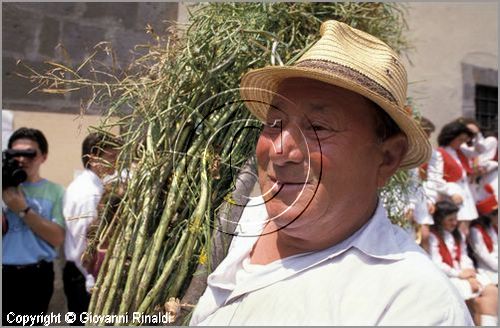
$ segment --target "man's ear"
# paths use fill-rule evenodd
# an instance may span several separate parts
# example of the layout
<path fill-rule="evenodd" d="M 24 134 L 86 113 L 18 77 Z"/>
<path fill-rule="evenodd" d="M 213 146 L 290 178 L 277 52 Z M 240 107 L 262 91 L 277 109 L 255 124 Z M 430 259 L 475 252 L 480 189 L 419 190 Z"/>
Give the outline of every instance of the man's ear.
<path fill-rule="evenodd" d="M 89 170 L 90 168 L 92 171 L 98 162 L 98 157 L 94 155 L 90 154 L 85 156 L 89 157 L 88 158 L 88 163 L 87 165 Z"/>
<path fill-rule="evenodd" d="M 377 180 L 377 185 L 379 188 L 383 187 L 388 180 L 398 169 L 401 162 L 406 154 L 408 148 L 408 144 L 406 135 L 402 133 L 398 133 L 382 142 L 381 146 L 382 158 L 382 162 L 379 167 L 379 172 Z"/>

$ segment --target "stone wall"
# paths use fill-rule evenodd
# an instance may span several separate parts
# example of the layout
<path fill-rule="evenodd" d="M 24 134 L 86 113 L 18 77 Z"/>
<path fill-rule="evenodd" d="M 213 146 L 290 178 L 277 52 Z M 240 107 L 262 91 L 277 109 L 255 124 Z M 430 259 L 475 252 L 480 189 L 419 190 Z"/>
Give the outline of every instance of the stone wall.
<path fill-rule="evenodd" d="M 132 3 L 110 3 L 60 3 L 2 3 L 2 39 L 3 49 L 2 58 L 3 70 L 2 75 L 3 99 L 3 109 L 69 113 L 79 113 L 81 94 L 76 93 L 64 95 L 48 95 L 39 92 L 27 94 L 34 85 L 26 79 L 18 77 L 16 73 L 27 72 L 15 63 L 20 59 L 28 65 L 38 70 L 47 69 L 46 61 L 66 62 L 75 67 L 93 52 L 93 46 L 102 41 L 110 42 L 116 54 L 116 65 L 118 69 L 127 67 L 133 57 L 133 49 L 135 45 L 152 42 L 151 36 L 145 33 L 145 25 L 150 24 L 157 32 L 168 27 L 167 21 L 177 20 L 178 10 L 178 3 Z M 109 64 L 112 60 L 110 56 L 102 59 Z M 63 47 L 70 58 L 64 56 Z M 92 113 L 97 114 L 99 110 L 94 108 Z"/>

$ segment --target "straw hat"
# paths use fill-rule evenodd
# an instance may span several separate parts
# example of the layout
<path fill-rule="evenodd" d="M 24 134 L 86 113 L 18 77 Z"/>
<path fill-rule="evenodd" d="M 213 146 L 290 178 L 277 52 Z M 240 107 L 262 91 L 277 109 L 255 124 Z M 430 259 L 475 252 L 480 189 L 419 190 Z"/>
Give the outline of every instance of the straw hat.
<path fill-rule="evenodd" d="M 412 118 L 411 110 L 405 107 L 406 101 L 407 80 L 406 71 L 398 55 L 386 44 L 373 36 L 337 21 L 330 20 L 323 23 L 320 30 L 321 38 L 292 66 L 269 66 L 261 69 L 253 70 L 245 74 L 241 80 L 240 91 L 241 96 L 249 110 L 262 121 L 266 119 L 266 114 L 272 99 L 280 83 L 285 79 L 295 77 L 310 78 L 353 91 L 371 100 L 377 104 L 389 114 L 407 136 L 409 145 L 408 151 L 400 166 L 403 169 L 415 167 L 427 161 L 431 154 L 431 147 L 426 135 L 416 120 Z"/>

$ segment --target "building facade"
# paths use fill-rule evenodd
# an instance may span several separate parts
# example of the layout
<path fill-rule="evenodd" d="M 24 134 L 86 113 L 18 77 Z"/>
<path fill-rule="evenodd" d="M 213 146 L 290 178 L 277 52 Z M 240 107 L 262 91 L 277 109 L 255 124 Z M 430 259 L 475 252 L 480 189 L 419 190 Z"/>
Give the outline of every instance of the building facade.
<path fill-rule="evenodd" d="M 413 2 L 408 4 L 407 22 L 408 30 L 407 37 L 414 48 L 408 53 L 407 62 L 409 86 L 409 95 L 413 100 L 417 109 L 436 124 L 436 133 L 446 123 L 461 116 L 476 118 L 487 132 L 497 131 L 498 95 L 498 4 L 494 2 L 449 2 L 423 3 Z M 432 137 L 435 142 L 437 133 Z"/>

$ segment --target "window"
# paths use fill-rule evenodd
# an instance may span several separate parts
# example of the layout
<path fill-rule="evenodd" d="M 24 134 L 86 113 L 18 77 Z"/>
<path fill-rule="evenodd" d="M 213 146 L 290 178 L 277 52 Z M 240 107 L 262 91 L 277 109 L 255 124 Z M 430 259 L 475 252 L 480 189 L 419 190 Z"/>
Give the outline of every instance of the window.
<path fill-rule="evenodd" d="M 484 132 L 496 132 L 498 129 L 497 116 L 498 118 L 498 88 L 496 87 L 480 85 L 476 85 L 475 91 L 475 104 L 476 106 L 475 117 Z"/>

